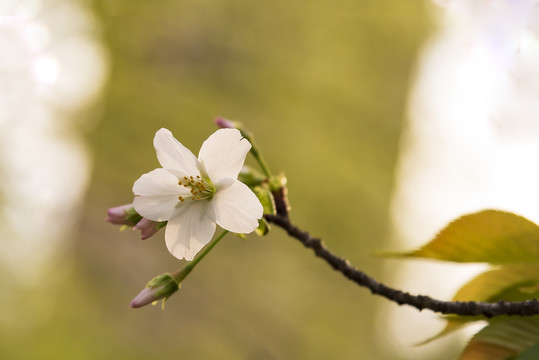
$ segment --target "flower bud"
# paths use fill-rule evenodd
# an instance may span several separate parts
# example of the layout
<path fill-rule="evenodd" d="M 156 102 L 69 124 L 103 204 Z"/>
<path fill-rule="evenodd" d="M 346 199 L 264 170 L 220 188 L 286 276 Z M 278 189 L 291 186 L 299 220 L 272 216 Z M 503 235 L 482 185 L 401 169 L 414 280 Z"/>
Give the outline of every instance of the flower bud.
<path fill-rule="evenodd" d="M 153 303 L 161 299 L 165 299 L 165 300 L 169 297 L 179 289 L 179 284 L 174 278 L 171 274 L 166 273 L 158 276 L 151 280 L 145 288 L 132 300 L 130 304 L 130 308 L 139 308 L 146 305 Z"/>
<path fill-rule="evenodd" d="M 133 228 L 133 230 L 140 230 L 141 232 L 141 239 L 144 240 L 152 236 L 158 232 L 160 223 L 158 222 L 153 221 L 143 217 Z"/>
<path fill-rule="evenodd" d="M 142 217 L 136 213 L 132 204 L 128 204 L 124 205 L 111 208 L 107 210 L 108 217 L 104 220 L 113 224 L 120 225 L 134 226 Z"/>
<path fill-rule="evenodd" d="M 259 172 L 248 166 L 243 166 L 240 171 L 238 175 L 238 180 L 242 182 L 251 188 L 258 186 L 267 181 L 267 179 Z"/>
<path fill-rule="evenodd" d="M 228 119 L 220 117 L 217 117 L 215 120 L 215 124 L 220 128 L 236 128 L 236 124 L 232 121 Z"/>
<path fill-rule="evenodd" d="M 253 187 L 253 191 L 262 205 L 264 210 L 264 214 L 269 214 L 276 215 L 276 207 L 274 198 L 272 193 L 267 186 L 258 186 L 254 188 Z"/>

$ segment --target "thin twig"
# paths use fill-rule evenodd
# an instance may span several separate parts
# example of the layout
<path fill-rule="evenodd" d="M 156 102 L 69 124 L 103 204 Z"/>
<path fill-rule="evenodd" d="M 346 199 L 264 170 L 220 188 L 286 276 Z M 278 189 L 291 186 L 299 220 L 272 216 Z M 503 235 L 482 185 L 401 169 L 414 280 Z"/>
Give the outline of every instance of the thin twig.
<path fill-rule="evenodd" d="M 437 300 L 425 295 L 412 295 L 406 292 L 392 288 L 377 281 L 373 278 L 355 268 L 346 260 L 341 258 L 329 251 L 320 239 L 312 237 L 309 233 L 301 230 L 290 222 L 287 211 L 282 211 L 275 215 L 265 215 L 266 220 L 285 230 L 290 236 L 300 241 L 304 246 L 313 250 L 317 256 L 323 259 L 335 270 L 341 273 L 347 278 L 360 286 L 368 288 L 373 293 L 381 296 L 400 305 L 408 305 L 421 310 L 426 309 L 443 314 L 453 314 L 463 316 L 478 316 L 482 315 L 488 318 L 504 315 L 511 316 L 531 316 L 539 314 L 539 301 L 536 299 L 516 302 L 500 301 L 493 303 L 469 301 L 465 302 L 456 302 Z"/>

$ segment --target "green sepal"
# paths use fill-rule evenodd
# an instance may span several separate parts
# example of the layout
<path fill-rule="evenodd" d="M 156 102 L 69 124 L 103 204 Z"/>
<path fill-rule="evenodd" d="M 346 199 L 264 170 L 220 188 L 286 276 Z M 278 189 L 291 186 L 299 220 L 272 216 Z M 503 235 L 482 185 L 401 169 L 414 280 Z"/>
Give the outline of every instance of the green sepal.
<path fill-rule="evenodd" d="M 165 300 L 173 294 L 179 289 L 179 281 L 176 280 L 175 277 L 168 273 L 155 276 L 138 295 L 131 301 L 130 306 L 132 308 L 139 308 L 151 304 L 155 304 L 158 300 L 163 299 Z"/>
<path fill-rule="evenodd" d="M 129 223 L 136 224 L 142 219 L 142 216 L 136 211 L 134 207 L 127 209 L 126 211 L 125 209 L 126 219 Z"/>
<path fill-rule="evenodd" d="M 255 230 L 256 234 L 260 236 L 264 236 L 268 234 L 270 230 L 271 229 L 269 223 L 264 219 L 266 218 L 261 218 L 259 221 L 259 226 Z"/>
<path fill-rule="evenodd" d="M 267 179 L 264 175 L 259 172 L 248 166 L 243 166 L 238 176 L 238 180 L 246 185 L 251 188 L 262 185 Z"/>
<path fill-rule="evenodd" d="M 276 213 L 275 201 L 271 192 L 268 188 L 260 186 L 253 188 L 254 192 L 261 203 L 263 207 L 263 213 L 266 214 L 270 214 L 275 215 Z"/>
<path fill-rule="evenodd" d="M 166 273 L 157 276 L 150 281 L 147 285 L 150 289 L 156 289 L 155 296 L 158 298 L 167 298 L 177 291 L 179 288 L 179 283 L 170 273 Z"/>
<path fill-rule="evenodd" d="M 160 287 L 168 286 L 169 284 L 174 283 L 178 288 L 178 284 L 176 280 L 171 274 L 167 273 L 159 275 L 158 275 L 152 279 L 150 281 L 146 286 L 153 289 Z"/>
<path fill-rule="evenodd" d="M 159 222 L 156 226 L 156 230 L 158 230 L 165 227 L 167 225 L 168 221 L 161 221 L 163 222 Z"/>
<path fill-rule="evenodd" d="M 281 173 L 277 176 L 272 176 L 269 180 L 269 187 L 272 192 L 277 191 L 281 188 L 286 187 L 287 183 L 287 179 L 285 175 Z"/>

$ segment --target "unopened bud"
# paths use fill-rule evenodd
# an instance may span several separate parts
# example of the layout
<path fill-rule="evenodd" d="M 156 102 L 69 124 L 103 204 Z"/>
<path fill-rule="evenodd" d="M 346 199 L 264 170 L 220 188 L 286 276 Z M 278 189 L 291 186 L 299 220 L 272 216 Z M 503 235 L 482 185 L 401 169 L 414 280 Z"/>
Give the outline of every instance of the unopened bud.
<path fill-rule="evenodd" d="M 120 225 L 134 226 L 142 218 L 135 210 L 132 204 L 128 204 L 124 205 L 111 208 L 107 211 L 108 216 L 105 220 L 113 224 Z"/>
<path fill-rule="evenodd" d="M 215 124 L 220 128 L 236 128 L 236 124 L 232 121 L 228 119 L 220 117 L 217 117 L 215 120 Z"/>
<path fill-rule="evenodd" d="M 158 276 L 151 280 L 145 288 L 132 300 L 130 304 L 130 308 L 139 308 L 146 305 L 153 303 L 161 299 L 165 299 L 165 300 L 169 297 L 179 289 L 179 284 L 174 278 L 171 274 L 166 273 Z"/>
<path fill-rule="evenodd" d="M 238 180 L 250 187 L 252 188 L 256 186 L 258 186 L 267 181 L 266 177 L 265 177 L 259 172 L 248 166 L 243 166 L 238 175 Z"/>
<path fill-rule="evenodd" d="M 156 222 L 143 217 L 133 228 L 133 230 L 140 230 L 141 232 L 141 239 L 144 240 L 152 236 L 157 233 L 160 228 L 160 222 Z"/>

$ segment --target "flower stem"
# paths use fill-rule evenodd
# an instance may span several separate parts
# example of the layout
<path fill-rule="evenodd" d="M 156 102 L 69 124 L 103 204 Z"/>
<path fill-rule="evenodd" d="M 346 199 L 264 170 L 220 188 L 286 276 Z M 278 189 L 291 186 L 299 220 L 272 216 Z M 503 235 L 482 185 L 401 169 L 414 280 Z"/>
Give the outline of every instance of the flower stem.
<path fill-rule="evenodd" d="M 259 152 L 255 146 L 253 146 L 250 151 L 260 166 L 264 174 L 267 178 L 271 178 L 271 174 L 264 160 Z"/>
<path fill-rule="evenodd" d="M 212 249 L 229 231 L 225 230 L 216 238 L 201 252 L 189 263 L 181 270 L 176 273 L 172 274 L 175 280 L 179 283 L 192 271 L 195 267 Z"/>
<path fill-rule="evenodd" d="M 241 127 L 238 127 L 243 137 L 247 139 L 250 142 L 251 146 L 250 152 L 258 163 L 265 176 L 269 179 L 272 175 L 261 154 L 258 149 L 258 147 L 253 138 L 252 134 L 245 130 Z"/>

